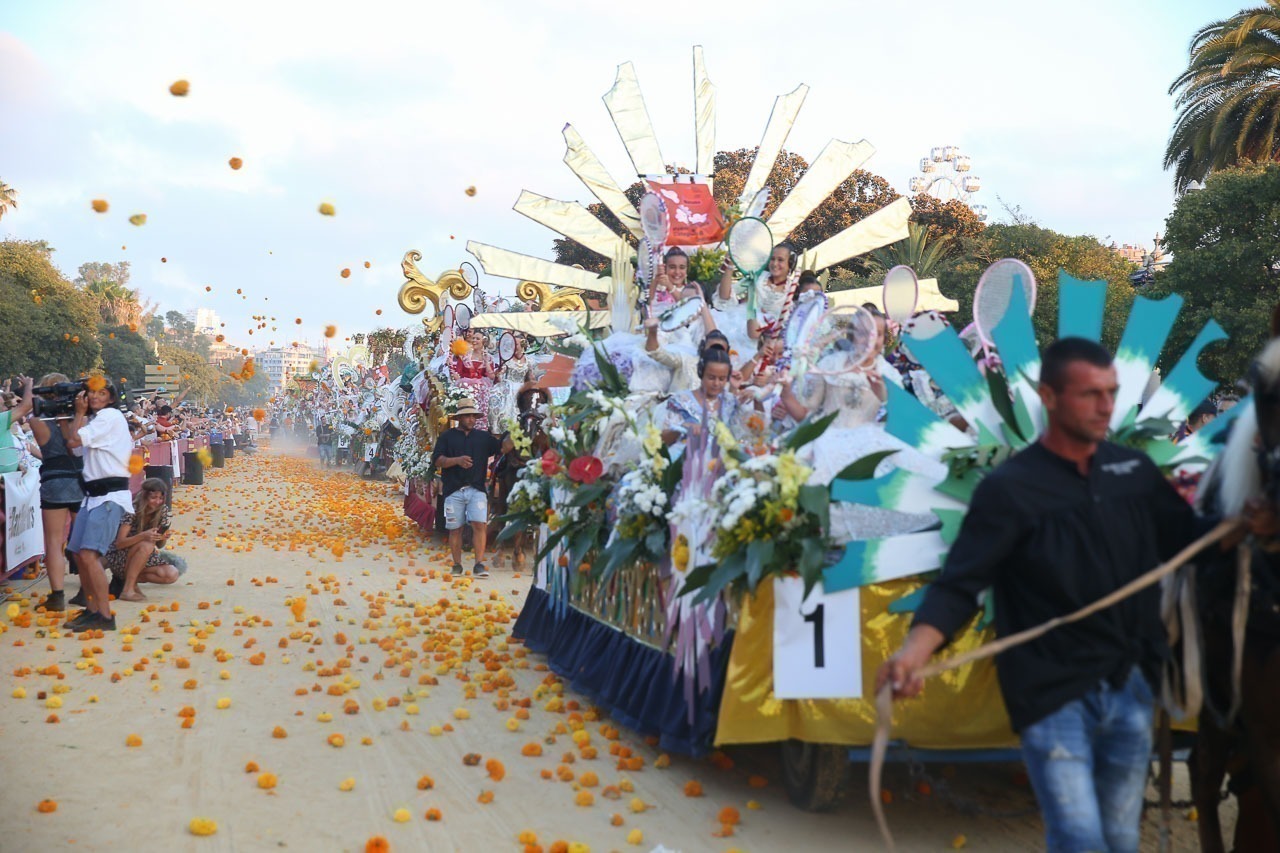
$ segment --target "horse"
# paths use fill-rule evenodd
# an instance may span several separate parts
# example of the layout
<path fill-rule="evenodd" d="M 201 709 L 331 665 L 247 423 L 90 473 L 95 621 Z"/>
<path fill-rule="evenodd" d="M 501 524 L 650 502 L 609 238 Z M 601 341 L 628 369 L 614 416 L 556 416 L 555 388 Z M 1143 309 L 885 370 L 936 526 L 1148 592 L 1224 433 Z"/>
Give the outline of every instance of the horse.
<path fill-rule="evenodd" d="M 1280 536 L 1267 541 L 1249 541 L 1239 544 L 1249 561 L 1243 570 L 1227 554 L 1200 564 L 1195 590 L 1203 647 L 1203 702 L 1191 767 L 1192 796 L 1199 815 L 1198 832 L 1203 853 L 1225 853 L 1218 808 L 1222 784 L 1229 770 L 1240 807 L 1233 848 L 1239 853 L 1280 850 Z M 1251 369 L 1253 392 L 1233 426 L 1224 450 L 1206 474 L 1198 502 L 1202 511 L 1237 518 L 1251 499 L 1266 498 L 1280 513 L 1280 338 L 1274 338 L 1261 353 Z"/>
<path fill-rule="evenodd" d="M 531 436 L 529 456 L 523 456 L 514 448 L 501 456 L 497 461 L 490 484 L 490 511 L 489 542 L 496 543 L 503 526 L 498 519 L 507 512 L 509 495 L 514 487 L 521 471 L 530 458 L 539 458 L 550 446 L 550 439 L 541 427 L 543 418 L 536 410 L 538 395 L 525 392 L 520 395 L 519 425 L 523 434 Z M 512 542 L 513 568 L 519 570 L 523 564 L 526 532 L 520 531 Z M 499 546 L 494 544 L 495 563 L 499 564 Z M 542 389 L 529 389 L 536 392 Z"/>

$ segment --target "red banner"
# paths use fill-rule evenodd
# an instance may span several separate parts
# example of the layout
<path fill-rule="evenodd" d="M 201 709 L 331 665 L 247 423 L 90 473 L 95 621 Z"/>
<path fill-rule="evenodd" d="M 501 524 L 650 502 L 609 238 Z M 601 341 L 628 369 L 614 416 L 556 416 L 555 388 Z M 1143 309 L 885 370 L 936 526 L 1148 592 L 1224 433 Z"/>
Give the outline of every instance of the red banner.
<path fill-rule="evenodd" d="M 677 183 L 660 183 L 649 179 L 648 188 L 660 196 L 666 205 L 669 227 L 666 245 L 694 247 L 718 243 L 724 239 L 727 227 L 713 195 L 711 186 L 704 183 L 681 182 Z"/>

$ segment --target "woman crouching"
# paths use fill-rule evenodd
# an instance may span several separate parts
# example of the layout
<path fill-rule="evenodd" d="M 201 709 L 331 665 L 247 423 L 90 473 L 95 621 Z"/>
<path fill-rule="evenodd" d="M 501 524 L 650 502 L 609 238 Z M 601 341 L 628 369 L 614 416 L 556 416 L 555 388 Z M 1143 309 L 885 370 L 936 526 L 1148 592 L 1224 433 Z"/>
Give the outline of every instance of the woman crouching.
<path fill-rule="evenodd" d="M 124 516 L 116 539 L 104 559 L 104 565 L 112 574 L 111 589 L 123 601 L 143 601 L 147 598 L 138 590 L 137 583 L 172 584 L 180 577 L 182 570 L 170 562 L 172 558 L 159 551 L 170 533 L 171 517 L 168 505 L 168 486 L 163 480 L 151 478 L 144 481 L 134 499 L 134 512 Z"/>

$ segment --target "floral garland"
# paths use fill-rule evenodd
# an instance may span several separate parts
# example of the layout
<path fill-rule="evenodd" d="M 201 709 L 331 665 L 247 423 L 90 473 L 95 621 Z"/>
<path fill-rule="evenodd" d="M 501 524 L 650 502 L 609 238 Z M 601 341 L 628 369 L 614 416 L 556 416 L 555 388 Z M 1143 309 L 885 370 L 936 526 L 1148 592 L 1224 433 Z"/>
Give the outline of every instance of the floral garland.
<path fill-rule="evenodd" d="M 691 568 L 681 594 L 695 594 L 695 602 L 712 600 L 728 588 L 738 594 L 750 594 L 765 577 L 798 572 L 808 590 L 820 579 L 832 542 L 828 536 L 830 496 L 828 486 L 806 484 L 811 470 L 799 462 L 797 451 L 819 437 L 834 419 L 835 414 L 801 424 L 765 454 L 753 456 L 745 452 L 722 423 L 717 425 L 715 436 L 725 473 L 714 482 L 709 501 L 703 501 L 697 510 L 717 513 L 710 555 L 716 561 Z M 690 507 L 677 507 L 678 512 L 690 512 Z M 678 555 L 672 555 L 678 566 Z"/>
<path fill-rule="evenodd" d="M 656 426 L 650 425 L 643 440 L 643 461 L 622 475 L 610 500 L 610 509 L 615 521 L 596 574 L 605 580 L 619 569 L 638 562 L 661 563 L 669 551 L 670 527 L 667 515 L 682 475 L 683 458 L 672 461 L 670 451 L 663 442 Z"/>

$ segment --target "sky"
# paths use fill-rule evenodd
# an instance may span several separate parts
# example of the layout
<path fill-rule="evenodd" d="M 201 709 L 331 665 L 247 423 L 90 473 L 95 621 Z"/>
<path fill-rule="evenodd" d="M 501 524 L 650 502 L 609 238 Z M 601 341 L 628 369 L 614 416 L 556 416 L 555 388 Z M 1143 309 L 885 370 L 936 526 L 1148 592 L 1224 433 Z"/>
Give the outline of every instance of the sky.
<path fill-rule="evenodd" d="M 1160 164 L 1175 112 L 1167 86 L 1186 64 L 1188 40 L 1196 28 L 1239 11 L 1245 0 L 1079 0 L 1065 5 L 988 0 L 691 3 L 656 0 L 634 5 L 583 0 L 435 2 L 58 2 L 4 0 L 0 5 L 0 179 L 17 189 L 19 208 L 0 219 L 0 239 L 44 239 L 57 249 L 53 259 L 69 278 L 86 261 L 131 261 L 133 285 L 164 311 L 211 307 L 225 320 L 229 341 L 249 346 L 319 339 L 326 324 L 337 324 L 341 334 L 418 322 L 396 306 L 403 254 L 416 248 L 429 278 L 466 260 L 467 239 L 550 258 L 554 233 L 510 210 L 522 189 L 585 204 L 595 200 L 564 164 L 563 125 L 572 122 L 624 188 L 635 173 L 600 98 L 612 85 L 617 64 L 634 62 L 665 160 L 693 166 L 692 45 L 701 44 L 718 97 L 717 150 L 758 145 L 775 97 L 805 82 L 811 90 L 786 147 L 812 160 L 829 139 L 869 140 L 878 151 L 866 165 L 903 193 L 931 146 L 954 143 L 971 156 L 992 221 L 1007 221 L 1004 204 L 1056 231 L 1148 246 L 1173 206 L 1172 179 Z M 277 317 L 278 330 L 245 334 L 262 313 Z M 167 87 L 178 78 L 190 81 L 189 97 L 172 97 Z M 510 293 L 514 282 L 487 278 L 486 291 Z M 89 208 L 98 197 L 111 204 L 105 215 Z M 316 212 L 325 200 L 337 209 L 333 218 Z M 128 224 L 134 212 L 148 215 L 143 227 Z"/>

